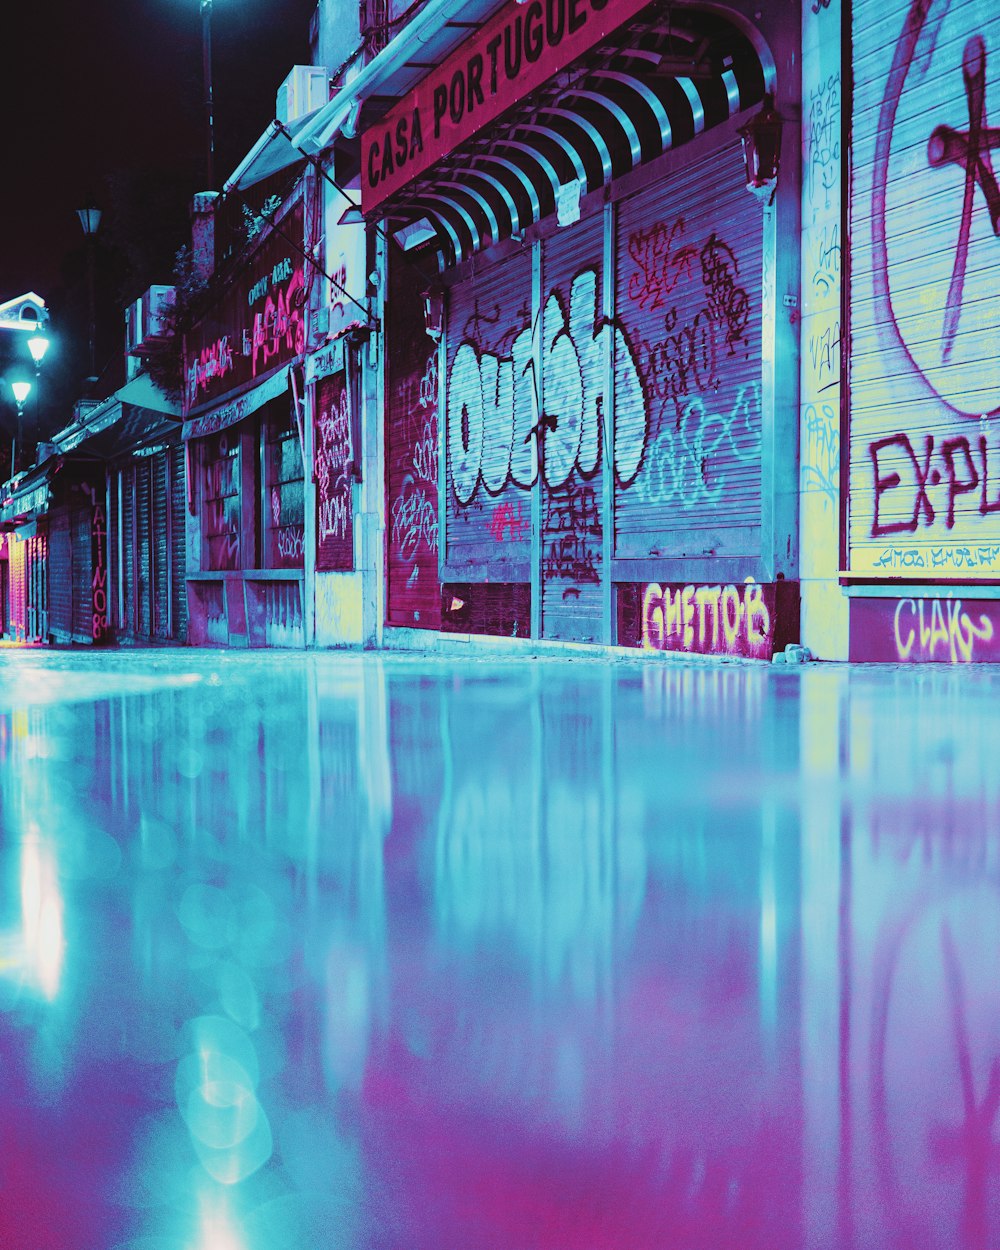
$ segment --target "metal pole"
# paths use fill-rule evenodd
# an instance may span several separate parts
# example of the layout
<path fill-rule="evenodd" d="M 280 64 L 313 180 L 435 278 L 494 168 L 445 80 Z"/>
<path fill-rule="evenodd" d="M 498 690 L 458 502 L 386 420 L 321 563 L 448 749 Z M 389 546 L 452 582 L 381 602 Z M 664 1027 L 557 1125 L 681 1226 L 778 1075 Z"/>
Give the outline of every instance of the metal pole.
<path fill-rule="evenodd" d="M 95 377 L 95 270 L 95 243 L 94 236 L 91 232 L 87 237 L 88 310 L 89 328 L 89 377 Z"/>
<path fill-rule="evenodd" d="M 206 155 L 207 190 L 215 190 L 214 169 L 214 129 L 211 42 L 211 26 L 212 0 L 201 0 L 203 48 L 203 76 L 204 80 L 207 148 Z"/>

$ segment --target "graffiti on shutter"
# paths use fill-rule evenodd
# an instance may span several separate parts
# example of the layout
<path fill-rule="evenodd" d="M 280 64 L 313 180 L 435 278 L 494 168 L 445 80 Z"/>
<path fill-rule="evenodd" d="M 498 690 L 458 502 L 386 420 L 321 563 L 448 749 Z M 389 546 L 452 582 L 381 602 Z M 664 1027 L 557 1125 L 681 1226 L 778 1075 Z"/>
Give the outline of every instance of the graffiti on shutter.
<path fill-rule="evenodd" d="M 108 550 L 107 593 L 107 614 L 108 632 L 112 635 L 120 631 L 120 623 L 118 619 L 118 588 L 121 574 L 119 548 L 119 539 L 121 520 L 119 501 L 119 490 L 120 470 L 114 468 L 110 473 L 110 503 L 108 519 Z"/>
<path fill-rule="evenodd" d="M 542 256 L 543 287 L 546 293 L 542 316 L 542 405 L 545 423 L 541 523 L 542 632 L 544 637 L 600 642 L 602 631 L 602 549 L 604 525 L 601 468 L 604 437 L 601 426 L 607 410 L 605 383 L 609 361 L 609 335 L 601 316 L 601 285 L 598 279 L 603 248 L 603 216 L 599 215 L 546 239 Z"/>
<path fill-rule="evenodd" d="M 392 345 L 387 361 L 386 427 L 387 505 L 387 621 L 393 625 L 437 629 L 441 623 L 438 517 L 438 345 L 425 331 L 420 285 L 400 253 L 394 249 L 390 254 L 386 341 Z"/>
<path fill-rule="evenodd" d="M 94 643 L 106 641 L 108 629 L 108 584 L 106 560 L 107 530 L 107 517 L 103 490 L 98 489 L 93 492 L 90 517 L 91 527 L 91 550 L 90 554 L 91 582 L 90 608 L 91 612 L 91 636 Z"/>
<path fill-rule="evenodd" d="M 531 256 L 524 251 L 452 288 L 449 296 L 446 407 L 447 485 L 446 492 L 446 565 L 467 571 L 470 581 L 495 580 L 528 582 L 531 541 L 530 489 L 536 474 L 534 425 L 536 421 L 531 333 Z"/>
<path fill-rule="evenodd" d="M 937 578 L 1000 577 L 1000 285 L 1000 195 L 994 151 L 1000 118 L 1000 8 L 977 0 L 857 0 L 853 7 L 853 159 L 851 194 L 851 264 L 850 491 L 849 565 L 853 574 L 911 576 Z"/>
<path fill-rule="evenodd" d="M 617 313 L 628 343 L 634 345 L 649 424 L 641 460 L 622 468 L 618 454 L 620 440 L 636 446 L 634 426 L 642 410 L 625 402 L 631 359 L 616 348 L 616 554 L 621 557 L 716 555 L 754 555 L 759 551 L 761 507 L 761 371 L 762 223 L 759 205 L 742 188 L 740 149 L 727 138 L 705 158 L 622 202 L 617 241 Z"/>
<path fill-rule="evenodd" d="M 537 389 L 530 301 L 530 271 L 527 256 L 510 259 L 451 290 L 447 386 L 447 564 L 479 582 L 488 577 L 528 578 L 531 543 L 530 490 L 539 475 L 538 429 L 545 428 L 542 533 L 543 587 L 551 578 L 547 634 L 581 639 L 598 637 L 600 629 L 601 477 L 602 420 L 608 406 L 604 381 L 612 349 L 620 362 L 615 406 L 622 417 L 612 449 L 618 479 L 632 480 L 642 459 L 646 436 L 646 408 L 635 354 L 620 326 L 604 321 L 599 304 L 600 224 L 591 219 L 551 244 L 551 277 L 543 259 L 544 288 L 540 352 L 541 406 Z"/>
<path fill-rule="evenodd" d="M 317 519 L 317 536 L 316 571 L 349 570 L 353 568 L 352 474 L 355 454 L 352 448 L 350 414 L 345 372 L 341 371 L 316 382 L 314 394 L 314 443 Z"/>
<path fill-rule="evenodd" d="M 775 649 L 776 630 L 788 635 L 790 600 L 798 590 L 789 582 L 790 596 L 779 596 L 783 583 L 758 584 L 752 581 L 739 585 L 713 585 L 670 583 L 623 583 L 617 587 L 618 644 L 651 650 L 738 656 L 747 658 L 770 659 Z"/>

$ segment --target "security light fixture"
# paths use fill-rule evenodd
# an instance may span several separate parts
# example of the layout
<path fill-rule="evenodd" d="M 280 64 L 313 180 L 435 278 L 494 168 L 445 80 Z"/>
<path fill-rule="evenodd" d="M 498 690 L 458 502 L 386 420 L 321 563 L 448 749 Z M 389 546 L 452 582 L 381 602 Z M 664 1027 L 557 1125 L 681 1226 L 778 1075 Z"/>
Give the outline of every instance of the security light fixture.
<path fill-rule="evenodd" d="M 783 120 L 775 109 L 773 94 L 765 93 L 760 110 L 739 130 L 743 146 L 747 189 L 769 205 L 773 200 L 778 177 Z"/>
<path fill-rule="evenodd" d="M 430 287 L 423 292 L 424 316 L 426 334 L 436 342 L 440 341 L 443 332 L 444 310 L 444 291 L 438 287 Z"/>

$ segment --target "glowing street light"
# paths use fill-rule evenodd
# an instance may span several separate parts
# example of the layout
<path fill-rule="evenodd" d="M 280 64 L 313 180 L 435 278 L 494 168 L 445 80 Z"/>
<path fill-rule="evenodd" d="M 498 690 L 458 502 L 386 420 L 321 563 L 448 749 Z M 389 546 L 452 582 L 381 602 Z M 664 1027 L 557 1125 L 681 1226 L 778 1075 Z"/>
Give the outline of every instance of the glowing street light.
<path fill-rule="evenodd" d="M 11 383 L 11 387 L 18 409 L 18 415 L 21 416 L 23 411 L 23 407 L 32 389 L 31 381 L 19 380 Z"/>
<path fill-rule="evenodd" d="M 23 422 L 24 406 L 32 389 L 32 385 L 30 381 L 22 379 L 8 381 L 16 405 L 17 414 L 16 437 L 11 449 L 11 478 L 16 474 L 18 457 L 22 456 L 23 440 Z"/>
<path fill-rule="evenodd" d="M 27 341 L 27 345 L 33 361 L 36 367 L 36 371 L 40 368 L 42 361 L 49 345 L 49 341 L 46 336 L 40 332 L 35 332 Z"/>

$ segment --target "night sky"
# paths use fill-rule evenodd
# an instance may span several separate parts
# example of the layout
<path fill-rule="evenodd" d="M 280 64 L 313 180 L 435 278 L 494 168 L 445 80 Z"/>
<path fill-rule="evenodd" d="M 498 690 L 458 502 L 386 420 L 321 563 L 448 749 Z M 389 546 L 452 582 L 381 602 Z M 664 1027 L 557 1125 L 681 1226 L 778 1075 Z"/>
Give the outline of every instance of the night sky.
<path fill-rule="evenodd" d="M 184 243 L 190 195 L 205 188 L 205 142 L 200 0 L 86 0 L 55 5 L 9 1 L 0 20 L 0 48 L 6 113 L 0 156 L 4 195 L 0 239 L 0 300 L 34 289 L 50 304 L 54 342 L 61 345 L 62 372 L 73 372 L 85 350 L 85 253 L 76 211 L 90 195 L 104 212 L 98 253 L 98 373 L 121 351 L 121 307 L 154 281 L 170 282 L 173 253 Z M 215 110 L 216 182 L 221 184 L 273 117 L 275 92 L 293 64 L 308 62 L 308 24 L 316 0 L 213 0 L 212 34 Z"/>

